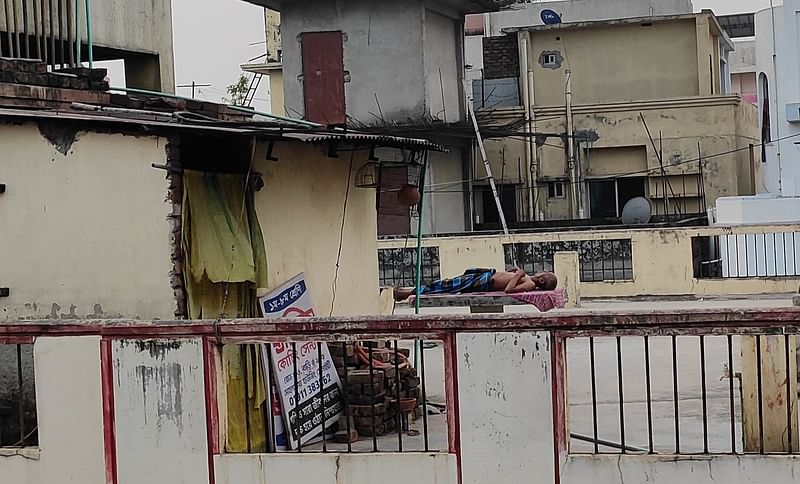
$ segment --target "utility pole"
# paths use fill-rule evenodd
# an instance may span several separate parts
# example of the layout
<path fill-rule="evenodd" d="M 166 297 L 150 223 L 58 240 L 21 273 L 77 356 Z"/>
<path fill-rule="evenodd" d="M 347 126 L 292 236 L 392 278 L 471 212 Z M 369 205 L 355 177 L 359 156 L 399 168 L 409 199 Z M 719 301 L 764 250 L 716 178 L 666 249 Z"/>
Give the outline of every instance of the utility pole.
<path fill-rule="evenodd" d="M 583 219 L 585 215 L 580 195 L 580 189 L 579 185 L 580 181 L 575 155 L 575 149 L 574 128 L 572 106 L 572 95 L 571 72 L 567 69 L 566 74 L 567 78 L 566 82 L 565 97 L 566 112 L 567 134 L 568 165 L 571 185 L 570 188 L 570 197 L 573 217 L 579 219 Z"/>
<path fill-rule="evenodd" d="M 196 88 L 203 87 L 210 87 L 213 85 L 206 83 L 202 83 L 204 84 L 197 83 L 194 81 L 192 81 L 191 84 L 184 84 L 178 85 L 175 87 L 180 88 L 191 88 L 191 98 L 195 99 L 196 93 Z"/>

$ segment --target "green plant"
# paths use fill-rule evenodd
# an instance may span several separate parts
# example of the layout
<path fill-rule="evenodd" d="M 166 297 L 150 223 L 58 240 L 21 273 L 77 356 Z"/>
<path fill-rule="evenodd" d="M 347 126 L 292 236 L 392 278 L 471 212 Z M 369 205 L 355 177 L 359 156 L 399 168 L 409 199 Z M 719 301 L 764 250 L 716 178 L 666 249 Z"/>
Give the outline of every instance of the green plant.
<path fill-rule="evenodd" d="M 244 106 L 246 97 L 249 90 L 249 80 L 243 72 L 236 82 L 228 86 L 226 90 L 227 92 L 227 96 L 223 97 L 223 101 L 229 104 L 240 106 Z"/>

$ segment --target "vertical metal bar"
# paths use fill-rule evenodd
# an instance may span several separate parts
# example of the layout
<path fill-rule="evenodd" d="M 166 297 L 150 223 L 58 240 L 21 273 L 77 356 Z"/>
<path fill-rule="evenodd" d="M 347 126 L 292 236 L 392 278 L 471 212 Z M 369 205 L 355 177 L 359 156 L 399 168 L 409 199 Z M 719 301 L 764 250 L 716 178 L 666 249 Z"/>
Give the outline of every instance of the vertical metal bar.
<path fill-rule="evenodd" d="M 272 404 L 274 395 L 272 383 L 272 354 L 271 345 L 265 343 L 266 351 L 262 351 L 262 357 L 266 358 L 264 365 L 265 390 L 266 394 L 265 415 L 265 423 L 266 453 L 272 453 L 276 452 L 276 443 L 273 416 L 273 409 Z"/>
<path fill-rule="evenodd" d="M 760 436 L 759 447 L 760 453 L 764 455 L 764 440 L 763 417 L 763 399 L 761 355 L 761 335 L 756 335 L 756 356 L 757 378 L 758 409 L 759 425 L 759 438 Z"/>
<path fill-rule="evenodd" d="M 11 16 L 9 8 L 9 2 L 12 0 L 3 0 L 3 4 L 5 17 L 5 27 L 7 39 L 8 47 L 9 57 L 13 57 L 13 49 L 11 21 Z"/>
<path fill-rule="evenodd" d="M 422 398 L 423 420 L 423 428 L 424 448 L 425 452 L 429 451 L 429 430 L 428 426 L 427 403 L 426 381 L 425 362 L 424 351 L 425 347 L 424 340 L 420 340 L 420 349 L 419 356 L 420 354 L 421 392 Z"/>
<path fill-rule="evenodd" d="M 773 250 L 774 268 L 774 272 L 775 272 L 774 276 L 778 276 L 777 265 L 777 250 L 776 237 L 777 233 L 771 233 L 772 238 L 773 242 Z M 768 266 L 767 269 L 767 275 L 769 275 L 768 272 Z"/>
<path fill-rule="evenodd" d="M 12 14 L 11 19 L 13 27 L 13 32 L 14 46 L 13 50 L 14 54 L 14 57 L 21 57 L 20 50 L 20 39 L 17 20 L 17 9 L 16 0 L 11 0 L 11 8 Z"/>
<path fill-rule="evenodd" d="M 55 30 L 54 18 L 55 14 L 53 4 L 53 0 L 47 0 L 49 8 L 49 29 L 50 51 L 50 56 L 51 62 L 50 64 L 54 70 L 55 69 L 56 63 Z"/>
<path fill-rule="evenodd" d="M 73 28 L 72 21 L 73 17 L 72 6 L 72 2 L 77 0 L 65 0 L 66 4 L 66 19 L 67 39 L 69 58 L 69 67 L 76 67 L 75 56 L 75 43 L 73 35 Z"/>
<path fill-rule="evenodd" d="M 792 376 L 790 370 L 790 346 L 789 335 L 784 335 L 785 362 L 786 370 L 786 407 L 787 415 L 788 453 L 793 453 L 793 427 L 792 390 Z"/>
<path fill-rule="evenodd" d="M 768 264 L 767 243 L 767 234 L 765 233 L 761 235 L 763 236 L 764 255 L 764 259 L 765 263 L 764 270 L 764 277 L 768 276 Z"/>
<path fill-rule="evenodd" d="M 728 270 L 728 277 L 733 277 L 731 270 L 732 252 L 730 249 L 730 236 L 725 234 L 726 246 L 726 250 Z M 738 274 L 738 248 L 736 248 L 736 258 L 737 276 Z"/>
<path fill-rule="evenodd" d="M 22 345 L 17 343 L 17 372 L 18 394 L 19 427 L 20 431 L 20 447 L 26 447 L 26 433 L 25 424 L 24 405 L 23 382 L 22 353 Z"/>
<path fill-rule="evenodd" d="M 788 276 L 790 275 L 788 271 L 788 259 L 786 251 L 787 247 L 786 237 L 787 233 L 785 231 L 782 235 L 783 239 L 783 248 L 782 252 L 784 261 L 784 276 Z"/>
<path fill-rule="evenodd" d="M 792 235 L 792 254 L 793 266 L 794 272 L 793 270 L 793 275 L 798 275 L 797 268 L 797 261 L 796 252 L 797 254 L 796 245 L 796 240 L 798 233 L 799 232 L 793 232 Z"/>
<path fill-rule="evenodd" d="M 729 377 L 729 397 L 730 417 L 731 439 L 731 453 L 736 454 L 736 436 L 735 413 L 734 381 L 735 377 L 735 373 L 733 365 L 732 335 L 728 333 L 727 338 L 728 361 Z"/>
<path fill-rule="evenodd" d="M 596 379 L 596 371 L 595 352 L 594 337 L 590 336 L 589 339 L 590 361 L 591 383 L 592 410 L 593 426 L 594 453 L 599 454 L 598 431 L 598 417 L 597 402 Z"/>
<path fill-rule="evenodd" d="M 650 359 L 649 336 L 643 336 L 644 342 L 645 364 L 646 392 L 646 402 L 648 426 L 648 448 L 650 454 L 654 454 L 653 429 L 652 410 L 651 374 L 650 363 Z"/>
<path fill-rule="evenodd" d="M 672 349 L 672 362 L 673 384 L 674 419 L 675 435 L 675 445 L 676 453 L 680 454 L 680 420 L 679 405 L 678 382 L 677 348 L 677 339 L 675 335 L 671 335 Z"/>
<path fill-rule="evenodd" d="M 620 434 L 621 452 L 626 454 L 625 435 L 625 422 L 624 405 L 623 382 L 623 369 L 621 351 L 621 337 L 617 335 L 616 340 L 617 361 L 618 377 L 618 386 L 619 406 L 620 428 Z"/>
<path fill-rule="evenodd" d="M 708 422 L 707 393 L 706 378 L 706 364 L 705 341 L 705 335 L 699 335 L 701 371 L 701 387 L 702 409 L 703 435 L 704 454 L 709 454 Z"/>
<path fill-rule="evenodd" d="M 47 8 L 46 0 L 33 0 L 40 2 L 40 7 L 39 11 L 40 15 L 41 27 L 41 46 L 42 54 L 41 58 L 46 65 L 49 61 L 48 48 L 48 35 L 46 27 L 46 6 Z"/>
<path fill-rule="evenodd" d="M 247 453 L 252 452 L 252 443 L 250 419 L 249 396 L 249 376 L 247 364 L 247 345 L 240 345 L 239 349 L 240 349 L 241 366 L 244 386 L 244 398 L 243 398 L 245 414 L 246 443 Z"/>
<path fill-rule="evenodd" d="M 63 0 L 56 0 L 57 2 L 58 27 L 59 45 L 60 53 L 59 57 L 60 61 L 60 66 L 63 68 L 65 64 L 65 45 L 63 27 Z"/>
<path fill-rule="evenodd" d="M 345 355 L 344 368 L 344 401 L 345 413 L 347 424 L 347 452 L 352 453 L 352 446 L 351 437 L 352 431 L 351 418 L 349 406 L 348 366 L 347 357 L 347 349 L 348 343 L 342 343 L 342 354 Z"/>
<path fill-rule="evenodd" d="M 370 413 L 371 417 L 372 428 L 373 452 L 378 452 L 377 439 L 377 433 L 375 409 L 375 383 L 374 379 L 373 346 L 374 342 L 368 342 L 369 369 L 370 395 L 371 409 Z"/>
<path fill-rule="evenodd" d="M 325 387 L 323 373 L 323 363 L 322 342 L 317 342 L 318 358 L 318 369 L 320 386 L 319 391 L 321 403 L 322 429 L 322 437 L 323 453 L 327 452 L 327 437 L 325 432 L 327 428 L 325 410 Z"/>
<path fill-rule="evenodd" d="M 402 453 L 403 449 L 402 427 L 403 417 L 401 413 L 400 375 L 399 368 L 399 357 L 400 355 L 398 347 L 398 340 L 394 340 L 394 352 L 393 356 L 395 375 L 395 393 L 397 413 L 397 417 L 396 421 L 398 438 L 398 451 Z"/>
<path fill-rule="evenodd" d="M 294 407 L 295 407 L 294 412 L 295 413 L 294 424 L 295 435 L 297 442 L 297 451 L 298 453 L 302 452 L 302 440 L 300 430 L 301 430 L 300 423 L 300 416 L 299 412 L 301 408 L 300 401 L 298 373 L 298 363 L 296 347 L 296 342 L 291 342 L 291 348 L 293 360 L 293 383 L 295 396 Z"/>
<path fill-rule="evenodd" d="M 28 9 L 27 4 L 28 0 L 22 0 L 22 15 L 23 27 L 22 31 L 24 44 L 23 43 L 24 50 L 23 50 L 25 58 L 30 58 L 28 31 Z"/>
<path fill-rule="evenodd" d="M 601 266 L 602 276 L 602 280 L 605 281 L 606 279 L 606 261 L 605 252 L 608 245 L 610 242 L 604 239 L 600 241 L 601 243 L 600 255 L 602 259 Z"/>
<path fill-rule="evenodd" d="M 75 0 L 75 39 L 76 61 L 76 66 L 79 67 L 81 66 L 81 41 L 80 18 L 80 0 Z"/>
<path fill-rule="evenodd" d="M 590 281 L 592 282 L 596 282 L 595 275 L 596 272 L 595 265 L 596 264 L 594 254 L 591 254 L 594 248 L 594 242 L 596 241 L 591 240 L 593 241 L 582 241 L 581 243 L 590 247 L 590 254 L 592 262 L 592 275 Z"/>
<path fill-rule="evenodd" d="M 738 262 L 738 251 L 739 243 L 738 245 L 739 234 L 734 235 L 736 243 L 737 265 L 737 276 L 739 277 L 749 277 L 749 260 L 748 254 L 749 250 L 748 245 L 748 240 L 746 235 L 744 235 L 744 239 L 745 245 L 744 249 L 745 267 L 745 272 L 744 276 L 742 276 L 741 271 L 738 267 L 739 263 Z"/>
<path fill-rule="evenodd" d="M 42 56 L 41 47 L 39 23 L 41 22 L 41 17 L 40 13 L 38 6 L 39 5 L 38 0 L 32 0 L 33 14 L 34 35 L 35 41 L 36 55 L 39 60 L 42 60 Z"/>

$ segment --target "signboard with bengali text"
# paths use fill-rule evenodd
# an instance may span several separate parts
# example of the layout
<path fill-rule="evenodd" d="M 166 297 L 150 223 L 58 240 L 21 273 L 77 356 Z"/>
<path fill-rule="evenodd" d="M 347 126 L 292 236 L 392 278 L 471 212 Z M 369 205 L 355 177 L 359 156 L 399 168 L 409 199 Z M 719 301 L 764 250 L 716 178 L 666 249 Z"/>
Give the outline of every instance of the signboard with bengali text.
<path fill-rule="evenodd" d="M 289 448 L 297 448 L 298 442 L 305 444 L 322 435 L 323 429 L 337 422 L 344 409 L 341 383 L 326 343 L 300 341 L 265 345 L 270 351 L 273 380 L 281 408 Z M 314 313 L 311 297 L 303 274 L 300 274 L 258 300 L 264 318 L 280 318 L 313 317 Z"/>

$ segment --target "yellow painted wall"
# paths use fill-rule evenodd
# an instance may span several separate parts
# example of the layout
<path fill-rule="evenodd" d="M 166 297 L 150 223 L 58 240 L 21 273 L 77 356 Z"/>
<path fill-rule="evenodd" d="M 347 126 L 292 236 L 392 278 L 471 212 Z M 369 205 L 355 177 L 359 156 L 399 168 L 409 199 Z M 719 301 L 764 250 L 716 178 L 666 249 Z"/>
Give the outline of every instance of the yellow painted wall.
<path fill-rule="evenodd" d="M 800 224 L 788 225 L 760 226 L 651 229 L 635 229 L 515 234 L 509 236 L 453 237 L 426 239 L 423 245 L 439 248 L 441 277 L 452 277 L 462 273 L 467 267 L 492 267 L 501 269 L 505 267 L 503 244 L 526 242 L 539 242 L 591 240 L 631 239 L 634 280 L 628 281 L 581 283 L 581 297 L 617 297 L 650 296 L 784 294 L 796 292 L 800 279 L 796 277 L 734 279 L 694 279 L 693 274 L 691 237 L 700 236 L 728 235 L 733 234 L 800 232 Z M 396 248 L 405 246 L 403 241 L 387 240 L 379 242 L 379 248 Z"/>
<path fill-rule="evenodd" d="M 276 143 L 273 154 L 278 162 L 265 160 L 263 144 L 257 150 L 254 170 L 263 174 L 265 186 L 256 196 L 256 208 L 266 244 L 270 285 L 278 285 L 300 272 L 306 273 L 317 315 L 326 316 L 330 314 L 345 194 L 349 190 L 340 264 L 333 315 L 353 315 L 378 314 L 377 225 L 374 189 L 363 189 L 352 186 L 357 171 L 367 161 L 368 151 L 341 152 L 338 158 L 328 158 L 326 146 L 295 143 Z M 352 156 L 352 174 L 347 179 Z"/>
<path fill-rule="evenodd" d="M 722 153 L 728 154 L 706 158 L 704 171 L 706 202 L 711 207 L 718 197 L 750 193 L 750 166 L 748 144 L 758 142 L 758 124 L 756 108 L 734 96 L 715 96 L 644 101 L 633 103 L 589 104 L 575 105 L 574 122 L 576 132 L 586 131 L 595 133 L 598 139 L 589 146 L 592 156 L 607 150 L 646 150 L 646 165 L 642 166 L 626 154 L 622 160 L 615 159 L 611 165 L 595 158 L 587 160 L 591 171 L 587 176 L 605 176 L 628 173 L 646 168 L 653 170 L 650 175 L 658 175 L 660 171 L 657 149 L 653 147 L 639 113 L 644 115 L 657 148 L 662 143 L 666 170 L 676 194 L 684 191 L 684 177 L 688 195 L 696 194 L 699 169 L 698 158 L 698 142 L 703 156 Z M 568 176 L 564 141 L 557 137 L 549 137 L 544 145 L 538 147 L 539 177 L 552 178 Z M 501 172 L 503 147 L 507 163 L 511 164 L 511 177 L 517 178 L 517 158 L 524 160 L 526 140 L 505 138 L 487 142 L 487 150 L 495 177 Z M 535 132 L 557 134 L 566 132 L 566 121 L 563 107 L 535 107 Z M 548 220 L 569 218 L 569 199 L 548 199 L 545 185 L 538 192 L 539 204 Z M 653 178 L 649 193 L 654 199 L 663 195 L 663 184 Z M 687 209 L 696 209 L 697 199 L 687 201 Z M 475 174 L 483 176 L 482 165 L 475 164 Z M 659 130 L 664 141 L 659 143 Z"/>
<path fill-rule="evenodd" d="M 649 26 L 634 24 L 589 25 L 578 29 L 560 29 L 531 32 L 532 47 L 528 58 L 533 69 L 535 101 L 537 105 L 564 105 L 566 70 L 571 70 L 573 99 L 574 103 L 594 103 L 628 101 L 699 95 L 699 75 L 696 38 L 696 23 L 694 18 L 654 23 Z M 557 51 L 565 59 L 559 69 L 544 68 L 539 61 L 543 51 Z M 702 68 L 709 70 L 706 62 Z"/>
<path fill-rule="evenodd" d="M 0 298 L 0 320 L 55 317 L 72 318 L 103 313 L 103 317 L 172 318 L 175 308 L 168 274 L 171 270 L 168 215 L 172 209 L 166 201 L 167 187 L 164 171 L 151 168 L 150 163 L 165 163 L 166 139 L 154 136 L 141 137 L 81 132 L 65 157 L 41 135 L 35 124 L 14 125 L 0 124 L 0 183 L 7 184 L 6 193 L 0 195 L 0 285 L 10 288 L 10 298 Z"/>
<path fill-rule="evenodd" d="M 278 69 L 269 71 L 269 82 L 271 105 L 271 113 L 277 115 L 282 116 L 286 116 L 284 99 L 283 76 L 282 70 Z"/>

